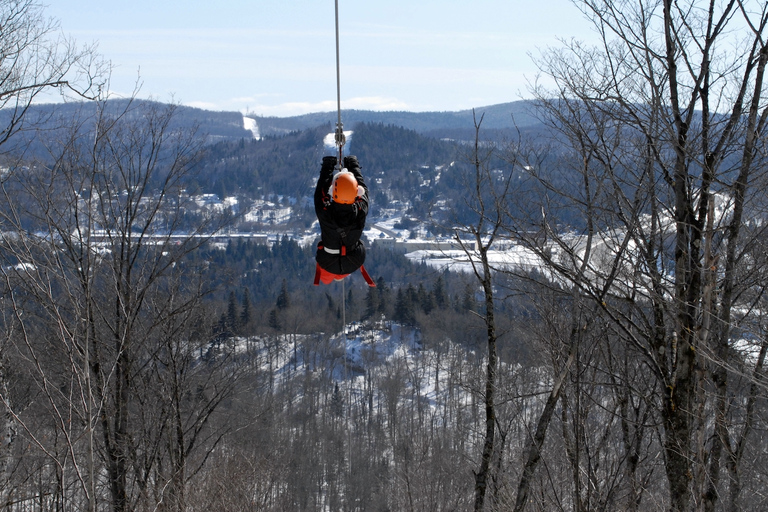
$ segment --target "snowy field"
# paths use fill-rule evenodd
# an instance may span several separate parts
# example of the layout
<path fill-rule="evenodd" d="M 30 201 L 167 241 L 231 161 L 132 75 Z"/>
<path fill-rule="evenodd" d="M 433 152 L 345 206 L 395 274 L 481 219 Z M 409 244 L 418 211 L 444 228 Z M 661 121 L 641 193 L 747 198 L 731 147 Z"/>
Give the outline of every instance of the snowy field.
<path fill-rule="evenodd" d="M 407 258 L 417 263 L 424 263 L 429 266 L 440 270 L 447 269 L 456 272 L 473 272 L 472 261 L 479 265 L 479 254 L 473 254 L 471 259 L 465 252 L 460 250 L 443 251 L 420 250 L 405 254 Z M 529 271 L 541 268 L 541 260 L 532 252 L 524 248 L 512 246 L 507 249 L 487 252 L 491 267 L 498 270 L 521 271 Z"/>

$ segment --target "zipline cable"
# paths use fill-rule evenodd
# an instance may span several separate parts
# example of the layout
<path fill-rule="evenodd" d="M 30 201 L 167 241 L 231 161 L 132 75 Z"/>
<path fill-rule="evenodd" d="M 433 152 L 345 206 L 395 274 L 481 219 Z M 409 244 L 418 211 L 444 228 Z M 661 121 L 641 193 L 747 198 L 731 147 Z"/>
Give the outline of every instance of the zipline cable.
<path fill-rule="evenodd" d="M 343 147 L 345 143 L 345 136 L 343 130 L 343 125 L 341 119 L 340 68 L 339 34 L 339 18 L 338 14 L 339 10 L 338 5 L 338 0 L 335 0 L 335 24 L 336 46 L 336 67 L 337 89 L 337 112 L 338 116 L 335 134 L 335 141 L 338 148 L 338 157 L 337 168 L 341 170 L 343 158 Z"/>
<path fill-rule="evenodd" d="M 335 141 L 338 148 L 338 153 L 337 169 L 342 169 L 343 153 L 343 147 L 345 143 L 345 139 L 341 117 L 340 71 L 339 18 L 339 11 L 338 0 L 335 0 L 335 32 L 336 54 L 336 70 L 337 92 L 337 123 L 335 135 Z M 342 279 L 342 324 L 343 336 L 346 350 L 346 325 L 345 302 L 345 281 Z"/>
<path fill-rule="evenodd" d="M 348 376 L 348 344 L 346 326 L 346 291 L 345 287 L 346 279 L 341 279 L 342 295 L 341 299 L 342 305 L 342 334 L 344 346 L 344 379 L 347 385 L 347 410 L 345 416 L 346 420 L 347 440 L 347 461 L 350 474 L 352 469 L 351 456 L 351 431 L 349 423 L 351 412 L 351 382 Z M 338 0 L 335 0 L 336 73 L 337 89 L 337 122 L 335 134 L 335 140 L 338 150 L 337 170 L 341 170 L 343 166 L 343 147 L 345 143 L 345 138 L 341 116 L 340 72 L 339 29 L 339 14 Z"/>

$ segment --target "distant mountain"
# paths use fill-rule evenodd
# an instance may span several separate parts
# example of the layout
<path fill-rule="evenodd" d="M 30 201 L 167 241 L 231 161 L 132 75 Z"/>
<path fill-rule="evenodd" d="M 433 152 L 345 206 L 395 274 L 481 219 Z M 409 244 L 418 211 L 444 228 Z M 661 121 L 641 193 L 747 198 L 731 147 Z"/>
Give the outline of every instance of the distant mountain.
<path fill-rule="evenodd" d="M 13 128 L 19 132 L 14 143 L 21 145 L 32 139 L 37 131 L 45 131 L 50 132 L 72 126 L 73 119 L 86 124 L 92 122 L 98 105 L 94 102 L 63 103 L 32 105 L 25 114 L 23 124 Z M 238 112 L 219 112 L 184 106 L 178 106 L 172 128 L 185 128 L 198 127 L 208 138 L 210 143 L 225 140 L 234 140 L 253 137 L 253 133 L 246 128 L 242 114 Z M 117 99 L 108 101 L 107 108 L 109 112 L 123 112 L 131 100 Z M 14 113 L 12 108 L 0 110 L 0 130 L 8 127 Z M 156 104 L 162 107 L 162 103 L 145 100 L 132 100 L 134 104 Z"/>
<path fill-rule="evenodd" d="M 238 196 L 245 211 L 251 202 L 267 200 L 292 204 L 292 222 L 303 229 L 314 221 L 311 199 L 320 162 L 329 151 L 323 140 L 335 129 L 337 112 L 315 113 L 292 117 L 249 117 L 237 112 L 218 112 L 179 106 L 172 129 L 196 127 L 207 136 L 209 143 L 185 185 L 191 193 L 214 194 L 220 198 Z M 454 112 L 380 112 L 347 109 L 341 113 L 345 129 L 354 132 L 345 149 L 345 153 L 359 156 L 367 179 L 373 202 L 380 208 L 390 207 L 402 210 L 414 219 L 425 219 L 441 210 L 456 210 L 451 213 L 460 219 L 472 212 L 462 210 L 462 168 L 468 164 L 470 147 L 462 142 L 474 140 L 475 133 L 472 109 Z M 31 108 L 26 117 L 30 130 L 19 133 L 2 150 L 12 152 L 17 143 L 27 159 L 48 157 L 47 148 L 73 124 L 94 122 L 95 103 L 39 104 Z M 533 102 L 522 101 L 476 108 L 473 115 L 482 120 L 482 140 L 502 139 L 516 130 L 534 138 L 545 126 L 533 115 Z M 117 113 L 126 109 L 128 100 L 113 100 L 107 107 Z M 488 163 L 495 169 L 506 169 L 510 165 L 501 158 Z M 0 109 L 0 127 L 6 126 L 11 113 Z M 34 139 L 44 129 L 44 137 Z"/>
<path fill-rule="evenodd" d="M 398 126 L 437 138 L 452 138 L 466 139 L 468 134 L 474 136 L 473 110 L 468 110 L 441 112 L 412 112 L 398 111 L 382 112 L 359 110 L 342 110 L 342 122 L 346 128 L 361 122 Z M 474 112 L 478 120 L 484 115 L 482 125 L 486 137 L 491 132 L 507 132 L 517 128 L 530 128 L 541 124 L 533 112 L 533 103 L 529 101 L 514 102 L 475 108 Z M 247 115 L 256 120 L 261 135 L 277 135 L 306 129 L 330 123 L 335 126 L 338 114 L 333 112 L 314 113 L 290 117 L 266 117 Z"/>
<path fill-rule="evenodd" d="M 286 117 L 266 117 L 230 111 L 213 111 L 179 105 L 175 121 L 177 127 L 199 126 L 212 142 L 253 138 L 256 131 L 261 136 L 272 136 L 307 130 L 326 125 L 336 126 L 337 112 L 325 112 Z M 395 111 L 384 112 L 348 109 L 342 111 L 342 119 L 345 129 L 350 129 L 359 123 L 383 124 L 405 128 L 433 138 L 465 140 L 474 138 L 473 110 L 435 112 L 417 112 Z M 513 102 L 474 108 L 478 121 L 483 115 L 482 130 L 485 139 L 500 138 L 516 129 L 534 129 L 541 124 L 533 112 L 533 104 L 530 100 Z M 50 130 L 66 124 L 66 120 L 78 117 L 82 119 L 95 113 L 96 105 L 90 101 L 58 104 L 42 104 L 32 106 L 26 114 L 27 125 Z M 1 109 L 0 114 L 0 127 L 6 127 L 12 115 L 12 109 Z M 110 108 L 117 112 L 124 109 L 129 100 L 118 99 L 109 101 Z M 23 141 L 32 135 L 22 127 Z M 136 102 L 154 103 L 148 100 L 132 100 Z"/>

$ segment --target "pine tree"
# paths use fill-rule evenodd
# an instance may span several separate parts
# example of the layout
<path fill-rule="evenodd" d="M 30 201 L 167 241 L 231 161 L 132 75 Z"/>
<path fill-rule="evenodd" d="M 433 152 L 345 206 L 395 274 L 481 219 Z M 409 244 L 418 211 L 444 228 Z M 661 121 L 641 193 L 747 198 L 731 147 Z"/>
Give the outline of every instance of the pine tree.
<path fill-rule="evenodd" d="M 474 292 L 471 285 L 467 284 L 465 290 L 464 294 L 462 298 L 462 302 L 461 307 L 464 312 L 469 312 L 474 310 L 474 306 L 475 302 L 474 297 Z"/>
<path fill-rule="evenodd" d="M 377 292 L 378 299 L 377 313 L 387 316 L 390 310 L 391 298 L 391 290 L 387 286 L 385 281 L 383 277 L 379 277 L 376 288 Z"/>
<path fill-rule="evenodd" d="M 442 273 L 437 278 L 434 283 L 432 292 L 434 299 L 435 306 L 439 309 L 444 309 L 448 307 L 449 303 L 449 299 L 448 295 L 446 291 L 445 281 Z"/>
<path fill-rule="evenodd" d="M 409 289 L 404 292 L 402 288 L 399 288 L 397 294 L 395 304 L 394 319 L 406 325 L 415 325 L 414 303 L 415 290 L 409 284 Z M 413 293 L 409 293 L 410 289 Z"/>
<path fill-rule="evenodd" d="M 418 303 L 420 308 L 424 313 L 428 315 L 432 310 L 434 308 L 434 304 L 432 296 L 430 292 L 427 292 L 422 283 L 420 283 L 418 289 L 417 293 Z"/>
<path fill-rule="evenodd" d="M 289 294 L 287 288 L 287 283 L 285 279 L 283 279 L 280 293 L 277 298 L 276 303 L 276 307 L 280 310 L 284 310 L 290 307 L 290 299 Z"/>
<path fill-rule="evenodd" d="M 249 326 L 251 319 L 251 310 L 250 293 L 248 288 L 246 287 L 244 291 L 242 303 L 242 307 L 240 317 L 240 322 L 243 327 Z"/>
<path fill-rule="evenodd" d="M 404 323 L 404 320 L 407 316 L 407 309 L 406 294 L 404 293 L 402 288 L 398 288 L 395 301 L 394 318 L 395 321 L 402 322 Z"/>
<path fill-rule="evenodd" d="M 239 323 L 239 319 L 237 313 L 237 302 L 235 293 L 232 290 L 229 295 L 227 314 L 227 323 L 229 328 L 232 333 L 236 333 Z"/>
<path fill-rule="evenodd" d="M 342 394 L 338 385 L 338 383 L 335 383 L 334 391 L 332 397 L 331 404 L 331 408 L 332 412 L 335 417 L 340 418 L 343 416 L 344 408 L 344 402 Z"/>
<path fill-rule="evenodd" d="M 226 314 L 222 313 L 220 317 L 217 325 L 215 329 L 217 338 L 222 339 L 226 338 L 231 335 L 228 324 Z"/>
<path fill-rule="evenodd" d="M 268 316 L 268 326 L 273 329 L 277 331 L 281 330 L 281 323 L 276 309 L 271 309 Z"/>
<path fill-rule="evenodd" d="M 369 287 L 368 292 L 366 298 L 366 307 L 364 315 L 364 319 L 374 319 L 379 308 L 379 303 L 380 301 L 378 288 L 374 287 Z"/>
<path fill-rule="evenodd" d="M 351 286 L 347 292 L 346 300 L 347 320 L 354 318 L 357 310 L 357 305 L 354 300 L 353 291 Z"/>
<path fill-rule="evenodd" d="M 420 302 L 417 289 L 411 284 L 409 284 L 405 292 L 405 296 L 410 308 L 412 313 L 414 308 Z"/>

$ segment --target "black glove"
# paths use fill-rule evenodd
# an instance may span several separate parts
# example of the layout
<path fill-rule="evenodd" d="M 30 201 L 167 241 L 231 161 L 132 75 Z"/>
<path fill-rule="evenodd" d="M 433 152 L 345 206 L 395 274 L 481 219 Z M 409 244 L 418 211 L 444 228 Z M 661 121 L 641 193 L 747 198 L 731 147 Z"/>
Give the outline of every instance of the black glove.
<path fill-rule="evenodd" d="M 356 156 L 347 156 L 345 157 L 344 158 L 344 167 L 350 170 L 354 168 L 355 169 L 359 169 L 360 167 L 358 160 L 357 160 Z"/>
<path fill-rule="evenodd" d="M 333 156 L 325 156 L 322 160 L 322 166 L 321 170 L 333 170 L 335 167 L 337 163 L 337 157 Z"/>

